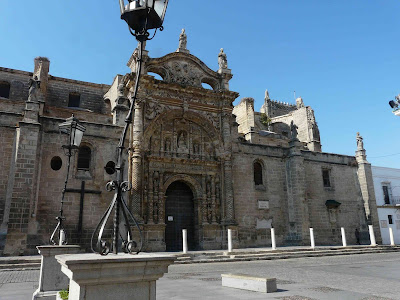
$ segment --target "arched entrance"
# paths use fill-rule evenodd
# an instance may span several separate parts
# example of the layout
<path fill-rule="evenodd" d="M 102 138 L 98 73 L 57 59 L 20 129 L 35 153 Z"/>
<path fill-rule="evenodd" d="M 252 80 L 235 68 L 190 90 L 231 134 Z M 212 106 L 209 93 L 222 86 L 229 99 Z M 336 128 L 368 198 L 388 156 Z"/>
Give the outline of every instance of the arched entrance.
<path fill-rule="evenodd" d="M 165 218 L 166 226 L 165 233 L 166 251 L 182 251 L 183 242 L 182 241 L 182 229 L 187 229 L 188 245 L 189 250 L 194 250 L 195 246 L 194 229 L 195 218 L 194 209 L 193 193 L 188 185 L 181 181 L 175 181 L 169 185 L 166 191 Z"/>

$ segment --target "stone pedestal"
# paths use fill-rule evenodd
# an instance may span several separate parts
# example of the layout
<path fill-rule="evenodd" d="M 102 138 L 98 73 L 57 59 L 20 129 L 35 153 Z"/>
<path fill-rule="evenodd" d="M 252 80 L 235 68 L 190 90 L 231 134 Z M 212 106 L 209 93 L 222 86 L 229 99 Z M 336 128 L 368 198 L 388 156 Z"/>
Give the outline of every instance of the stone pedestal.
<path fill-rule="evenodd" d="M 129 300 L 133 299 L 138 300 L 156 300 L 156 281 L 168 272 L 168 266 L 173 263 L 176 257 L 173 255 L 147 254 L 136 255 L 124 254 L 101 256 L 97 254 L 59 255 L 56 258 L 62 267 L 62 271 L 70 278 L 69 300 L 95 300 L 108 299 Z"/>
<path fill-rule="evenodd" d="M 61 267 L 55 258 L 56 255 L 67 254 L 74 254 L 79 253 L 80 247 L 76 245 L 72 245 L 58 246 L 46 245 L 48 246 L 37 246 L 38 252 L 42 255 L 41 261 L 41 265 L 39 281 L 39 285 L 38 289 L 34 292 L 32 300 L 38 299 L 55 300 L 57 292 L 63 289 L 68 289 L 69 279 L 65 274 L 61 272 Z"/>

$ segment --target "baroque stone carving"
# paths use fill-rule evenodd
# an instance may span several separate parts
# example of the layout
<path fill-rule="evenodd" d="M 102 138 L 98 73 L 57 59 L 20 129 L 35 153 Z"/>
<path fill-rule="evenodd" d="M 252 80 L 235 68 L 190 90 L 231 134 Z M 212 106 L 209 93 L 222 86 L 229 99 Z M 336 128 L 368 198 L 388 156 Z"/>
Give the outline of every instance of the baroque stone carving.
<path fill-rule="evenodd" d="M 151 120 L 156 118 L 159 114 L 163 112 L 164 110 L 169 109 L 167 106 L 163 105 L 158 102 L 152 101 L 147 101 L 146 104 L 145 113 L 145 117 L 147 120 Z"/>

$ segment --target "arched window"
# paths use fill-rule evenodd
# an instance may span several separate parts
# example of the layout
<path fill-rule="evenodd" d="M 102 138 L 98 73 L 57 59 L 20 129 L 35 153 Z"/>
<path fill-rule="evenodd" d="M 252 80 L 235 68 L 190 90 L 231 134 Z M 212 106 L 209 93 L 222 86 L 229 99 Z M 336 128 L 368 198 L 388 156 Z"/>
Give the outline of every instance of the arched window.
<path fill-rule="evenodd" d="M 91 158 L 91 150 L 90 148 L 86 146 L 83 146 L 79 148 L 78 158 L 77 169 L 80 170 L 89 170 L 90 166 Z"/>
<path fill-rule="evenodd" d="M 261 163 L 256 161 L 253 165 L 254 177 L 254 182 L 256 186 L 259 185 L 263 185 L 263 169 Z"/>

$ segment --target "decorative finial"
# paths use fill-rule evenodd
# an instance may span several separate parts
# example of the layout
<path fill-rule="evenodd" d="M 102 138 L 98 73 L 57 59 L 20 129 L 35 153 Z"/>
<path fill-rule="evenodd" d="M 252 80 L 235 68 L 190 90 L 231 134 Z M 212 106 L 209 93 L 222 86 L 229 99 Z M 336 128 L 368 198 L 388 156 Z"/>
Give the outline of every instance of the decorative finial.
<path fill-rule="evenodd" d="M 265 100 L 270 100 L 270 98 L 268 90 L 266 88 L 265 95 Z"/>

